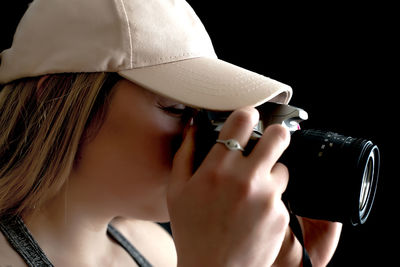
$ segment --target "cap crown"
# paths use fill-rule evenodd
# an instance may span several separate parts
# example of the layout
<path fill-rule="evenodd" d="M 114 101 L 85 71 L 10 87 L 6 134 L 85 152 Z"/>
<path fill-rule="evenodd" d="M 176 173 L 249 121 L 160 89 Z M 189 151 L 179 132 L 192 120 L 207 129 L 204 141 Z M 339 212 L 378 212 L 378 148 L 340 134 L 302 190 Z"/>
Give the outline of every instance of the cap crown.
<path fill-rule="evenodd" d="M 205 57 L 216 58 L 211 41 L 202 23 L 189 5 L 182 0 L 35 0 L 30 6 L 18 26 L 11 48 L 3 51 L 1 55 L 0 76 L 0 83 L 5 83 L 23 77 L 36 76 L 50 73 L 79 72 L 119 71 L 155 65 L 197 57 Z"/>

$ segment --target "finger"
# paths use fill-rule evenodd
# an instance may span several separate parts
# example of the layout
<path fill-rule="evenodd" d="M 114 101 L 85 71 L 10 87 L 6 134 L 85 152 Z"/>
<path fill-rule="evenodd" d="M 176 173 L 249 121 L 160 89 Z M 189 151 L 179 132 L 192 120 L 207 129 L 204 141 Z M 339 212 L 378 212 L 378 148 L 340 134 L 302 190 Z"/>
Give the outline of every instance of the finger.
<path fill-rule="evenodd" d="M 220 132 L 218 139 L 221 140 L 225 140 L 234 139 L 240 143 L 241 147 L 245 147 L 252 133 L 254 126 L 258 123 L 259 119 L 259 114 L 257 110 L 253 108 L 247 107 L 249 108 L 244 108 L 234 111 L 228 118 Z M 217 143 L 214 147 L 216 157 L 223 157 L 228 153 L 236 155 L 242 155 L 242 153 L 234 153 L 226 148 L 224 144 Z"/>
<path fill-rule="evenodd" d="M 172 167 L 172 176 L 170 180 L 170 185 L 178 185 L 184 183 L 189 180 L 192 175 L 193 169 L 194 150 L 195 144 L 195 126 L 187 126 L 189 127 L 186 133 L 183 141 L 181 146 L 176 153 L 173 160 Z"/>
<path fill-rule="evenodd" d="M 278 124 L 274 124 L 269 126 L 268 126 L 263 135 L 260 139 L 255 147 L 249 156 L 252 161 L 256 164 L 268 169 L 271 170 L 275 164 L 289 144 L 290 140 L 290 134 L 288 130 L 284 127 Z"/>
<path fill-rule="evenodd" d="M 277 186 L 277 192 L 281 194 L 286 190 L 289 180 L 289 172 L 287 167 L 283 164 L 279 162 L 272 167 L 271 174 L 271 178 Z"/>

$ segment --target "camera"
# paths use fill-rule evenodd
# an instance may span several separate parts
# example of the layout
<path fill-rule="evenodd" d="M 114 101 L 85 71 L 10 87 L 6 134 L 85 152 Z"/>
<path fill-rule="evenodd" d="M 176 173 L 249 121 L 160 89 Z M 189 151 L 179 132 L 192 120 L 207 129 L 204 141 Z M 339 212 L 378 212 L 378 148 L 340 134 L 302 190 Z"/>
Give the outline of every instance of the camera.
<path fill-rule="evenodd" d="M 265 128 L 274 123 L 278 123 L 288 128 L 291 133 L 291 143 L 279 160 L 288 167 L 290 175 L 288 186 L 282 198 L 288 209 L 293 213 L 300 216 L 317 219 L 341 222 L 347 224 L 357 225 L 365 223 L 369 215 L 373 205 L 378 182 L 380 163 L 380 153 L 378 147 L 368 140 L 360 138 L 355 138 L 328 131 L 314 129 L 300 130 L 300 123 L 308 118 L 307 112 L 299 108 L 288 105 L 267 102 L 257 108 L 260 114 L 260 120 L 254 128 L 250 139 L 243 152 L 244 156 L 248 155 L 261 137 Z M 200 110 L 194 118 L 197 126 L 194 162 L 194 168 L 197 169 L 216 141 L 225 121 L 231 112 Z"/>

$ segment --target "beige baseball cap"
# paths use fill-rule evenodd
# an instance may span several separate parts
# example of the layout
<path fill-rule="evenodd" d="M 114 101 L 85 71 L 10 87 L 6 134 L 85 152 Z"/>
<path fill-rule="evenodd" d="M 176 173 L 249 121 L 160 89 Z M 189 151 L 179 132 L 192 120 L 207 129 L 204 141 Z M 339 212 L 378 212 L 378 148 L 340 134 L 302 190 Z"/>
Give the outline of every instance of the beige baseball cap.
<path fill-rule="evenodd" d="M 209 36 L 200 20 L 190 6 L 183 0 L 34 0 L 21 20 L 14 37 L 12 47 L 3 51 L 0 55 L 0 83 L 4 84 L 21 78 L 58 73 L 85 72 L 116 72 L 123 77 L 151 91 L 190 106 L 215 110 L 232 110 L 246 106 L 256 106 L 268 101 L 286 103 L 291 99 L 292 91 L 290 86 L 218 59 L 215 53 Z"/>

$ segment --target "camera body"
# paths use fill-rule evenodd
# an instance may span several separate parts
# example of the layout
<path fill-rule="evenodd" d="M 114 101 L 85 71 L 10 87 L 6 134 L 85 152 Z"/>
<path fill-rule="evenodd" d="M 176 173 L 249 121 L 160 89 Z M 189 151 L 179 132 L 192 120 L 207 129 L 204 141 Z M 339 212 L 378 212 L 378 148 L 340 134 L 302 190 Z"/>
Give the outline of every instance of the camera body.
<path fill-rule="evenodd" d="M 368 140 L 346 136 L 328 131 L 318 130 L 300 130 L 301 121 L 308 119 L 308 114 L 303 109 L 287 105 L 268 102 L 258 107 L 260 118 L 243 153 L 245 157 L 250 153 L 263 133 L 269 125 L 278 123 L 288 128 L 291 133 L 291 143 L 279 160 L 288 167 L 290 175 L 288 186 L 283 196 L 283 200 L 290 211 L 297 215 L 310 218 L 349 223 L 356 225 L 365 223 L 373 205 L 379 174 L 380 156 L 378 147 Z M 200 110 L 195 118 L 197 126 L 194 168 L 198 167 L 216 141 L 225 121 L 232 112 L 221 112 Z"/>

